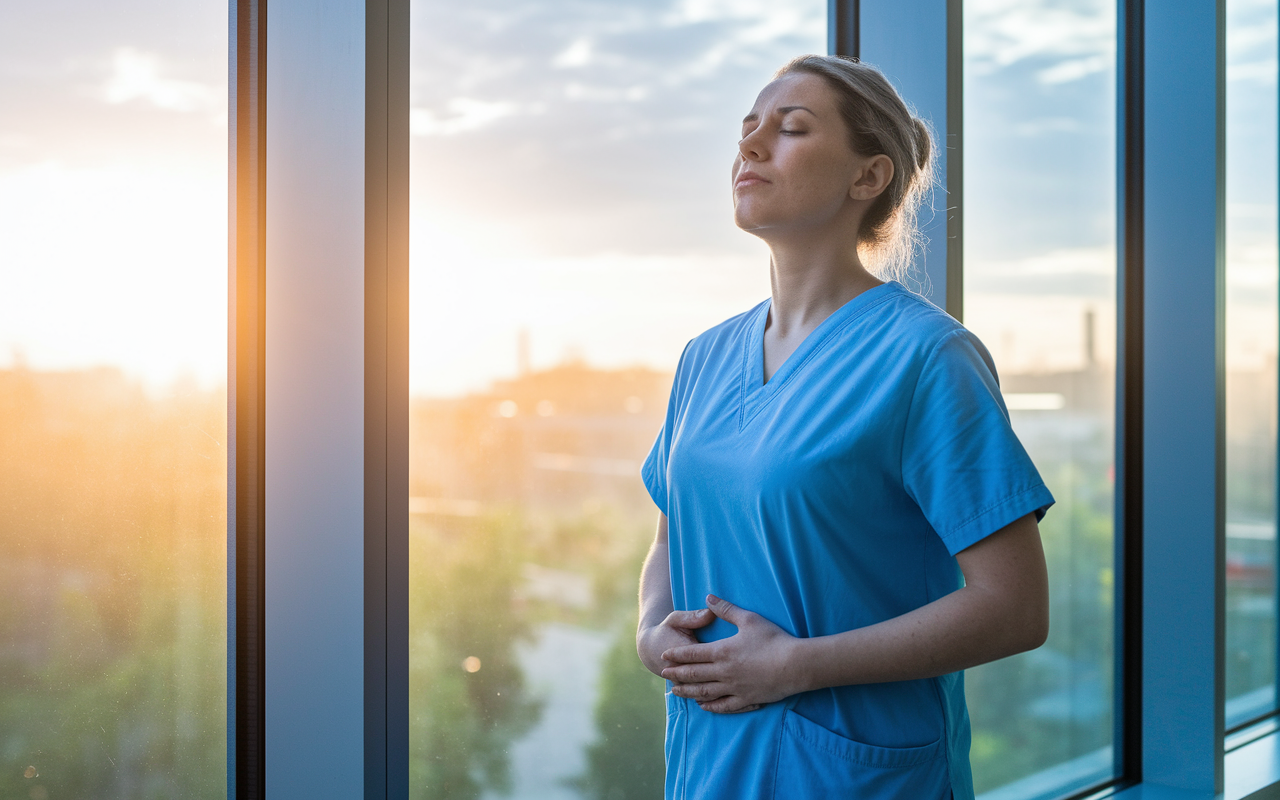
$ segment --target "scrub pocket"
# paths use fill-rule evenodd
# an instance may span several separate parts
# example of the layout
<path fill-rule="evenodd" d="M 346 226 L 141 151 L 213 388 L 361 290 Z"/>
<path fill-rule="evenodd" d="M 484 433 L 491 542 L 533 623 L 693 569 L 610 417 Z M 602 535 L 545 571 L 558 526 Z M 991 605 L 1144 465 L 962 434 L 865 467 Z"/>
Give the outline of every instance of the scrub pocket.
<path fill-rule="evenodd" d="M 945 738 L 921 747 L 895 748 L 868 745 L 840 736 L 788 709 L 784 715 L 774 796 L 778 800 L 833 800 L 840 797 L 861 800 L 942 800 L 950 795 L 949 772 L 945 755 Z"/>
<path fill-rule="evenodd" d="M 684 751 L 687 735 L 687 716 L 684 699 L 667 692 L 665 696 L 667 713 L 664 752 L 666 769 L 665 780 L 665 800 L 684 800 Z"/>

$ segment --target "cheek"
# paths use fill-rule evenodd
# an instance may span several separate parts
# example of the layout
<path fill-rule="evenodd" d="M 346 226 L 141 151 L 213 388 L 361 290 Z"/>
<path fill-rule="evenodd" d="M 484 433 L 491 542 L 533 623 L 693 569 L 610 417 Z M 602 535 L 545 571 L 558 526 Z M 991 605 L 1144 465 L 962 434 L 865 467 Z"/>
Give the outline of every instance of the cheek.
<path fill-rule="evenodd" d="M 810 202 L 824 205 L 837 200 L 842 200 L 849 190 L 846 165 L 837 160 L 818 153 L 797 159 L 789 173 L 791 178 L 788 182 L 788 188 L 792 190 L 798 198 L 806 198 Z"/>

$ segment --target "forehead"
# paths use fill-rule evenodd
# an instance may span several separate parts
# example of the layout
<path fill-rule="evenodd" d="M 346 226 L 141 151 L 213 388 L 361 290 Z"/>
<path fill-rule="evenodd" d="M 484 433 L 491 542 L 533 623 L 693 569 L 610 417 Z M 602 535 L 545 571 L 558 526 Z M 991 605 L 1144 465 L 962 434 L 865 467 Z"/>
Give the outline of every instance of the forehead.
<path fill-rule="evenodd" d="M 758 116 L 767 115 L 777 108 L 800 105 L 810 109 L 818 116 L 823 116 L 823 111 L 834 110 L 836 103 L 835 94 L 824 79 L 814 74 L 798 72 L 781 76 L 764 87 L 759 94 L 751 110 L 751 115 Z"/>

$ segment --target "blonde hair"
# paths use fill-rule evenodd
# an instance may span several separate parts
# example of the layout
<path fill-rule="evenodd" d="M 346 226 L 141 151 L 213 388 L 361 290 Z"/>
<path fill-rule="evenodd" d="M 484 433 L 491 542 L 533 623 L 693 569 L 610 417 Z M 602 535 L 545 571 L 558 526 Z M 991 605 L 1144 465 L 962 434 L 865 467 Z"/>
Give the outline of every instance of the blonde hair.
<path fill-rule="evenodd" d="M 916 254 L 927 243 L 918 226 L 918 210 L 933 186 L 932 137 L 928 124 L 915 115 L 884 75 L 877 69 L 852 58 L 840 56 L 804 55 L 794 59 L 775 73 L 775 79 L 789 74 L 806 73 L 822 77 L 838 96 L 838 107 L 849 130 L 852 149 L 862 155 L 887 155 L 895 167 L 890 183 L 868 210 L 860 225 L 857 237 L 859 255 L 870 270 L 883 279 L 907 280 Z"/>

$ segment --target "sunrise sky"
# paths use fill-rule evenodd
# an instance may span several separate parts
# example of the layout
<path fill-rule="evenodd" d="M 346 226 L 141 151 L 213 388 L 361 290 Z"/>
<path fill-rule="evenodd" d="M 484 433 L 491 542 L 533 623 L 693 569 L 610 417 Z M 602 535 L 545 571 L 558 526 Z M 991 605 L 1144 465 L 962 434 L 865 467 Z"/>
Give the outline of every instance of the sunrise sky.
<path fill-rule="evenodd" d="M 825 2 L 787 0 L 575 0 L 543 2 L 415 0 L 413 7 L 412 384 L 417 393 L 448 395 L 515 373 L 518 332 L 527 330 L 535 368 L 575 357 L 604 366 L 640 363 L 670 369 L 687 338 L 767 296 L 767 256 L 757 242 L 732 227 L 727 177 L 741 118 L 772 71 L 792 55 L 824 48 Z M 187 375 L 208 386 L 224 380 L 226 324 L 226 5 L 220 1 L 58 0 L 37 4 L 5 4 L 0 21 L 0 368 L 21 360 L 37 369 L 113 364 L 160 387 Z M 986 340 L 1004 370 L 1071 367 L 1081 360 L 1083 309 L 1097 311 L 1104 357 L 1113 340 L 1114 10 L 1106 1 L 972 0 L 966 4 L 966 322 Z M 1258 0 L 1230 0 L 1229 10 L 1229 349 L 1234 364 L 1256 365 L 1276 349 L 1276 26 L 1274 5 Z"/>

